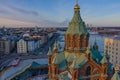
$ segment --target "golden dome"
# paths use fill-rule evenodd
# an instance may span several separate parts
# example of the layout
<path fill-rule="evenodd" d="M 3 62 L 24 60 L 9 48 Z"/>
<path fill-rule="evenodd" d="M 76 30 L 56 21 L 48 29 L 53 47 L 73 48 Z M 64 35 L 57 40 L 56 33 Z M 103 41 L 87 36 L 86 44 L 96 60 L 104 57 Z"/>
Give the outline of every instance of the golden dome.
<path fill-rule="evenodd" d="M 77 3 L 74 8 L 75 9 L 80 9 L 80 7 Z"/>
<path fill-rule="evenodd" d="M 114 69 L 116 70 L 114 71 L 119 71 L 119 68 L 117 64 Z"/>

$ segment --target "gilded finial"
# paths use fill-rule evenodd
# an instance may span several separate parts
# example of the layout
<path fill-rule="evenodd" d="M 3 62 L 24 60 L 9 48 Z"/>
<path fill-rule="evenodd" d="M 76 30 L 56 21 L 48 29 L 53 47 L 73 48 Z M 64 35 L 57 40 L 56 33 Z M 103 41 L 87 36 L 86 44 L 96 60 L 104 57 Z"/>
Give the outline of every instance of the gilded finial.
<path fill-rule="evenodd" d="M 90 48 L 91 48 L 90 45 L 87 47 L 86 53 L 88 54 L 91 53 Z"/>
<path fill-rule="evenodd" d="M 76 0 L 76 4 L 74 8 L 75 9 L 80 9 L 80 6 L 78 4 L 78 0 Z"/>
<path fill-rule="evenodd" d="M 119 68 L 117 64 L 116 64 L 115 68 L 114 68 L 117 73 L 119 70 Z"/>
<path fill-rule="evenodd" d="M 78 0 L 76 0 L 76 4 L 78 4 Z"/>
<path fill-rule="evenodd" d="M 56 40 L 54 44 L 54 49 L 57 49 L 58 44 L 57 44 Z"/>

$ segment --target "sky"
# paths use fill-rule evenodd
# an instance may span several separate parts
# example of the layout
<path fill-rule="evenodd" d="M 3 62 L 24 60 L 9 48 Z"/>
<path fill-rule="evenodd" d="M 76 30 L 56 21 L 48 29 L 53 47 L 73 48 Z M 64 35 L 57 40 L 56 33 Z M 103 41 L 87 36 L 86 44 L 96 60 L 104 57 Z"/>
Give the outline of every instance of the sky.
<path fill-rule="evenodd" d="M 67 27 L 69 22 L 72 18 L 74 13 L 74 8 L 73 10 L 75 3 L 76 5 L 76 0 L 0 0 L 0 27 L 4 26 L 9 27 L 31 27 L 35 26 L 46 27 L 62 27 L 66 26 Z M 120 26 L 120 0 L 79 0 L 79 4 L 81 9 L 80 10 L 81 16 L 83 20 L 87 24 L 91 24 L 94 26 Z"/>

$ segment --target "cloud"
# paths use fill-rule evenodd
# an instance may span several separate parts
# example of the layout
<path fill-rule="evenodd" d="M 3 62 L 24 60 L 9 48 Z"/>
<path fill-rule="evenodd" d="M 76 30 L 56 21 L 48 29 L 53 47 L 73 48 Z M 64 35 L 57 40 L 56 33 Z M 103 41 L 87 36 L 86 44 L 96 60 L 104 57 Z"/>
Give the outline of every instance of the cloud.
<path fill-rule="evenodd" d="M 4 18 L 0 18 L 0 26 L 2 27 L 4 25 L 8 27 L 13 27 L 18 26 L 16 27 L 23 26 L 21 27 L 26 26 L 32 26 L 36 25 L 36 23 L 32 23 L 30 22 L 17 20 Z"/>
<path fill-rule="evenodd" d="M 90 18 L 85 20 L 87 21 L 85 22 L 87 22 L 96 26 L 120 26 L 120 21 L 119 23 L 120 19 L 118 16 L 120 15 L 119 11 L 118 13 L 111 14 L 103 16 Z"/>
<path fill-rule="evenodd" d="M 11 14 L 15 13 L 19 13 L 25 15 L 39 16 L 39 13 L 37 11 L 33 11 L 20 8 L 10 5 L 6 4 L 0 4 L 1 9 L 0 10 L 2 13 L 11 13 Z"/>

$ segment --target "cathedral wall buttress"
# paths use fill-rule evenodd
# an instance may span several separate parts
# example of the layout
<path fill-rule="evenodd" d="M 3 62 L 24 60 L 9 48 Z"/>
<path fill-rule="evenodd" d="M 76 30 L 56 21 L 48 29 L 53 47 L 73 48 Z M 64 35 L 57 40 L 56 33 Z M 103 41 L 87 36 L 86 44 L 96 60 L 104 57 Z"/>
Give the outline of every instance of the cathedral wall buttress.
<path fill-rule="evenodd" d="M 53 63 L 52 62 L 52 55 L 49 55 L 48 58 L 49 64 Z"/>
<path fill-rule="evenodd" d="M 55 73 L 52 74 L 58 74 L 58 64 L 53 64 L 52 69 L 54 70 L 51 70 Z"/>
<path fill-rule="evenodd" d="M 52 73 L 53 75 L 52 70 L 52 69 L 51 65 L 48 65 L 49 71 L 48 75 L 50 79 L 51 77 L 52 79 Z"/>
<path fill-rule="evenodd" d="M 49 55 L 48 58 L 48 66 L 49 74 L 48 74 L 50 79 L 51 77 L 52 79 L 52 55 Z"/>
<path fill-rule="evenodd" d="M 107 74 L 108 66 L 107 64 L 101 64 L 102 68 L 102 72 L 103 74 Z"/>

